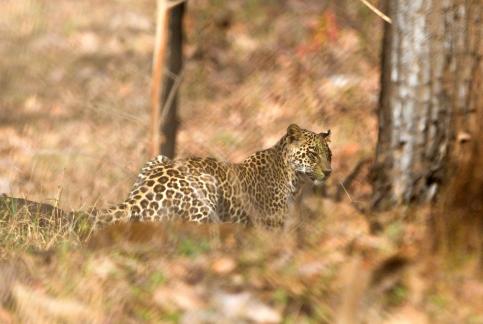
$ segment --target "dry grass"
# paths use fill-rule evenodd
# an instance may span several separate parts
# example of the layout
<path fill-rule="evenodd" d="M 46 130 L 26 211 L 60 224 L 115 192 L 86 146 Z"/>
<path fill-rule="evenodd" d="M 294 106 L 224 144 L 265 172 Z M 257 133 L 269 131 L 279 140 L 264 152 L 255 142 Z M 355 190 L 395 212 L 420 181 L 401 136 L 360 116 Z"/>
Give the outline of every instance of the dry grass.
<path fill-rule="evenodd" d="M 6 251 L 31 249 L 38 250 L 48 250 L 60 244 L 60 242 L 67 242 L 76 246 L 90 236 L 91 226 L 89 221 L 88 214 L 80 212 L 70 213 L 64 211 L 47 204 L 39 204 L 23 199 L 17 199 L 0 196 L 0 239 L 2 243 L 1 251 L 3 255 Z"/>
<path fill-rule="evenodd" d="M 149 88 L 154 26 L 154 1 L 120 2 L 108 5 L 90 1 L 52 3 L 41 1 L 36 6 L 27 1 L 5 1 L 0 9 L 8 16 L 0 31 L 5 39 L 0 49 L 3 58 L 0 70 L 3 77 L 0 98 L 2 109 L 0 134 L 7 140 L 0 145 L 2 159 L 0 165 L 1 191 L 10 192 L 12 196 L 26 196 L 32 200 L 51 202 L 57 199 L 61 207 L 76 209 L 94 205 L 105 206 L 124 197 L 142 163 L 148 159 Z M 314 130 L 332 129 L 334 135 L 334 178 L 342 178 L 353 167 L 350 160 L 371 154 L 376 132 L 373 111 L 376 102 L 378 71 L 358 49 L 359 41 L 357 31 L 341 28 L 336 39 L 327 38 L 326 18 L 319 12 L 324 6 L 306 6 L 297 3 L 289 16 L 283 7 L 268 5 L 242 7 L 240 3 L 224 7 L 208 2 L 188 6 L 185 78 L 181 86 L 181 127 L 179 135 L 178 155 L 209 155 L 237 162 L 255 151 L 271 145 L 282 135 L 287 125 L 294 122 Z M 269 11 L 271 30 L 267 31 L 268 16 L 260 13 Z M 91 13 L 91 6 L 96 6 L 96 14 Z M 305 23 L 300 26 L 298 22 L 303 16 Z"/>
<path fill-rule="evenodd" d="M 262 229 L 249 229 L 236 225 L 200 225 L 181 223 L 152 224 L 148 223 L 119 224 L 107 227 L 87 237 L 79 234 L 79 227 L 63 226 L 61 230 L 54 220 L 39 226 L 25 220 L 33 215 L 11 214 L 3 224 L 0 238 L 2 242 L 0 274 L 7 284 L 0 287 L 0 296 L 4 296 L 1 310 L 8 320 L 37 321 L 48 323 L 75 322 L 80 319 L 91 322 L 190 322 L 204 318 L 209 322 L 229 322 L 250 319 L 257 321 L 314 322 L 338 322 L 343 323 L 364 322 L 377 323 L 404 320 L 421 323 L 454 321 L 476 323 L 480 318 L 482 284 L 471 273 L 475 260 L 469 259 L 451 270 L 442 259 L 428 257 L 427 250 L 420 248 L 426 242 L 424 222 L 429 213 L 422 211 L 410 222 L 392 222 L 380 235 L 371 235 L 365 218 L 346 204 L 323 199 L 323 208 L 327 213 L 304 220 L 295 231 L 268 232 Z M 310 206 L 305 206 L 307 215 L 319 210 Z M 245 308 L 258 309 L 256 313 Z"/>

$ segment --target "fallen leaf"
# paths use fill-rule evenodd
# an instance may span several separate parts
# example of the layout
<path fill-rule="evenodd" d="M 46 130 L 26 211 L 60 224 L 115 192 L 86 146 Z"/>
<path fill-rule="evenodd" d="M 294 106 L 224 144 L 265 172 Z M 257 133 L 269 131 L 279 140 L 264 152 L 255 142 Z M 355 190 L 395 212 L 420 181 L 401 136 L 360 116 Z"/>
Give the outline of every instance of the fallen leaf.
<path fill-rule="evenodd" d="M 204 307 L 204 303 L 202 293 L 194 287 L 181 283 L 179 283 L 172 286 L 167 286 L 158 288 L 155 292 L 153 296 L 154 302 L 162 307 L 168 308 L 169 309 L 176 308 L 187 311 L 200 309 Z"/>
<path fill-rule="evenodd" d="M 234 260 L 231 258 L 227 257 L 223 257 L 214 261 L 211 268 L 216 273 L 224 275 L 230 273 L 236 268 L 236 264 Z"/>
<path fill-rule="evenodd" d="M 281 317 L 280 313 L 271 307 L 263 303 L 251 294 L 248 292 L 244 292 L 233 294 L 222 292 L 220 292 L 214 295 L 214 302 L 218 310 L 222 312 L 224 316 L 234 319 L 247 319 L 259 323 L 278 323 L 281 321 Z"/>

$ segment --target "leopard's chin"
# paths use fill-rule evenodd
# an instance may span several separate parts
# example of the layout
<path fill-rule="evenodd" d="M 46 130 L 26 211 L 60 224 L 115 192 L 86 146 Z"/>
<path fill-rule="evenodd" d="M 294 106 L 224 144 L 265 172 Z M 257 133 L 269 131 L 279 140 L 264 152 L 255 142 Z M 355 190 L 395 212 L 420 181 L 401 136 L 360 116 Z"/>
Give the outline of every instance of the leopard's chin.
<path fill-rule="evenodd" d="M 325 178 L 323 179 L 317 179 L 313 180 L 313 184 L 316 186 L 320 186 L 324 184 L 326 180 Z"/>
<path fill-rule="evenodd" d="M 316 186 L 319 186 L 325 183 L 327 179 L 327 177 L 323 175 L 322 176 L 318 176 L 314 174 L 304 173 L 302 174 L 304 178 L 311 182 Z"/>

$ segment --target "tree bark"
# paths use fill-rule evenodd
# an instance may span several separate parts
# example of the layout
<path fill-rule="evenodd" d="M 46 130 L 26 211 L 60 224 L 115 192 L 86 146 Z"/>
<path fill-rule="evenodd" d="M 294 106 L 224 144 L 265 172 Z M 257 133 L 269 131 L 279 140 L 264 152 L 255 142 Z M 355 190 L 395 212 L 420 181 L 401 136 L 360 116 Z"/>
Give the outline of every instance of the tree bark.
<path fill-rule="evenodd" d="M 183 65 L 183 53 L 182 49 L 183 41 L 183 18 L 185 10 L 185 2 L 182 2 L 171 9 L 169 14 L 168 43 L 169 53 L 167 59 L 166 67 L 168 71 L 165 75 L 164 87 L 160 106 L 162 110 L 161 115 L 165 117 L 161 121 L 160 129 L 162 136 L 162 140 L 160 146 L 160 153 L 172 159 L 175 154 L 176 137 L 179 124 L 178 113 L 178 104 L 177 85 Z"/>
<path fill-rule="evenodd" d="M 448 163 L 457 133 L 468 132 L 470 123 L 476 120 L 475 113 L 477 103 L 475 99 L 480 91 L 477 79 L 481 54 L 480 42 L 481 34 L 481 4 L 479 0 L 445 0 L 441 1 L 421 0 L 386 0 L 384 11 L 392 18 L 392 24 L 385 23 L 382 54 L 381 91 L 378 116 L 379 122 L 379 132 L 376 153 L 376 161 L 373 172 L 373 207 L 383 209 L 399 204 L 430 200 L 434 198 L 447 177 Z"/>

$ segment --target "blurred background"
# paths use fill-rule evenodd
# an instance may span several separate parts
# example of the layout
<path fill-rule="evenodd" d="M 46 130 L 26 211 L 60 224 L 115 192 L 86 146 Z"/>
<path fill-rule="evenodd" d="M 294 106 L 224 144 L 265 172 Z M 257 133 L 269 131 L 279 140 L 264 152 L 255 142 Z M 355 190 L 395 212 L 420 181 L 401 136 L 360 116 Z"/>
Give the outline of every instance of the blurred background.
<path fill-rule="evenodd" d="M 0 173 L 0 191 L 43 201 L 59 200 L 60 206 L 73 208 L 117 202 L 125 197 L 140 167 L 149 157 L 150 87 L 155 25 L 156 1 L 22 1 L 2 1 L 1 44 L 0 130 L 2 134 Z M 313 131 L 333 130 L 334 172 L 331 185 L 335 184 L 362 158 L 372 156 L 376 137 L 376 107 L 378 92 L 378 61 L 382 21 L 360 2 L 294 1 L 192 1 L 185 15 L 185 70 L 179 93 L 179 128 L 176 156 L 208 156 L 238 162 L 254 152 L 271 146 L 284 134 L 288 125 L 293 122 Z"/>

